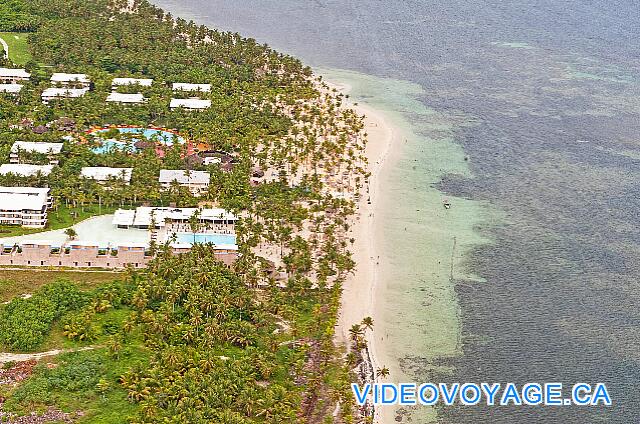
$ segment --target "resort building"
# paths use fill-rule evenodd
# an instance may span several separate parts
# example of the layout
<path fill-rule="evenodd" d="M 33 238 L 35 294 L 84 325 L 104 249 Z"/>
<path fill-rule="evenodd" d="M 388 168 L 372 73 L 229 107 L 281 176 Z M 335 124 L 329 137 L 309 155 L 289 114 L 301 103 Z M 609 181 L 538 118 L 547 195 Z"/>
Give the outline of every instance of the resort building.
<path fill-rule="evenodd" d="M 189 252 L 196 243 L 206 243 L 218 260 L 230 267 L 238 258 L 235 230 L 236 217 L 227 211 L 220 209 L 168 208 L 140 207 L 134 210 L 118 210 L 113 217 L 95 217 L 74 225 L 78 235 L 78 240 L 69 241 L 59 230 L 33 235 L 0 239 L 0 266 L 20 266 L 120 269 L 128 267 L 144 269 L 153 258 L 150 248 L 152 242 L 176 255 Z M 21 224 L 13 215 L 19 215 L 16 211 L 10 210 L 10 223 Z M 46 202 L 45 197 L 49 197 L 45 193 L 39 202 Z M 13 197 L 9 204 L 14 205 L 18 203 Z M 0 188 L 0 200 L 6 199 Z M 35 200 L 33 205 L 25 205 L 25 207 L 37 207 Z M 14 190 L 47 190 L 45 189 L 16 189 Z M 43 208 L 50 206 L 50 200 Z M 194 217 L 198 218 L 194 224 Z"/>
<path fill-rule="evenodd" d="M 47 211 L 52 203 L 48 188 L 18 187 L 0 187 L 0 224 L 5 225 L 18 225 L 30 228 L 42 228 L 46 226 L 47 220 Z"/>
<path fill-rule="evenodd" d="M 146 102 L 146 100 L 143 95 L 144 94 L 139 93 L 133 94 L 127 94 L 115 92 L 111 92 L 106 99 L 107 102 L 119 103 L 124 104 L 142 104 Z"/>
<path fill-rule="evenodd" d="M 148 79 L 126 78 L 114 78 L 112 81 L 112 89 L 122 86 L 130 86 L 137 85 L 143 87 L 150 87 L 153 83 L 153 79 Z"/>
<path fill-rule="evenodd" d="M 46 104 L 53 100 L 73 98 L 79 98 L 85 95 L 89 90 L 89 88 L 62 88 L 54 87 L 52 88 L 48 88 L 44 90 L 41 97 L 44 104 Z"/>
<path fill-rule="evenodd" d="M 134 210 L 130 210 L 120 209 L 115 212 L 112 224 L 119 228 L 125 228 L 148 229 L 152 228 L 157 229 L 178 226 L 189 225 L 190 221 L 194 215 L 197 215 L 198 222 L 211 230 L 215 230 L 217 234 L 231 234 L 235 228 L 237 217 L 224 209 L 212 208 L 199 209 L 195 208 L 146 207 L 139 207 Z"/>
<path fill-rule="evenodd" d="M 76 74 L 58 73 L 54 73 L 51 78 L 51 82 L 54 86 L 66 88 L 85 88 L 89 89 L 91 86 L 91 81 L 86 74 Z"/>
<path fill-rule="evenodd" d="M 0 266 L 64 267 L 71 268 L 100 268 L 104 269 L 145 268 L 153 258 L 146 243 L 130 243 L 122 242 L 112 245 L 104 245 L 100 243 L 80 241 L 62 243 L 40 240 L 30 241 L 26 240 L 16 244 L 11 243 L 4 245 L 0 241 Z M 214 256 L 229 267 L 235 262 L 238 256 L 237 246 L 214 246 Z M 191 244 L 174 243 L 169 245 L 172 254 L 177 255 L 191 251 Z"/>
<path fill-rule="evenodd" d="M 121 179 L 127 184 L 129 184 L 131 180 L 133 168 L 121 168 L 99 167 L 83 167 L 81 170 L 81 176 L 85 178 L 94 180 L 102 183 L 110 180 L 111 179 Z"/>
<path fill-rule="evenodd" d="M 173 91 L 199 92 L 208 93 L 211 91 L 211 84 L 202 84 L 180 83 L 173 83 Z"/>
<path fill-rule="evenodd" d="M 10 162 L 15 164 L 20 163 L 28 163 L 23 156 L 28 156 L 31 154 L 47 155 L 48 160 L 50 165 L 57 165 L 60 161 L 56 158 L 61 152 L 63 147 L 63 143 L 35 142 L 16 141 L 13 145 L 10 152 Z"/>
<path fill-rule="evenodd" d="M 53 168 L 53 165 L 44 165 L 22 164 L 10 163 L 12 164 L 4 164 L 0 165 L 0 175 L 6 175 L 11 174 L 16 175 L 22 177 L 28 177 L 35 176 L 39 174 L 43 176 L 48 176 L 51 172 Z"/>
<path fill-rule="evenodd" d="M 176 183 L 184 187 L 188 187 L 191 192 L 195 195 L 199 195 L 202 192 L 208 190 L 210 179 L 210 173 L 203 171 L 171 170 L 160 170 L 159 182 L 163 188 L 168 189 L 170 188 L 172 184 Z"/>
<path fill-rule="evenodd" d="M 132 231 L 148 230 L 150 234 L 150 240 L 162 244 L 168 244 L 174 254 L 187 253 L 195 243 L 209 243 L 217 259 L 228 265 L 234 263 L 238 255 L 238 247 L 236 243 L 235 226 L 237 218 L 228 211 L 221 209 L 172 208 L 162 207 L 139 207 L 134 210 L 117 210 L 114 215 L 113 225 L 120 229 L 128 229 Z M 194 217 L 198 218 L 194 229 Z"/>
<path fill-rule="evenodd" d="M 28 81 L 31 75 L 24 69 L 0 68 L 0 84 L 16 84 L 22 81 Z"/>
<path fill-rule="evenodd" d="M 6 84 L 2 83 L 4 84 L 0 84 L 0 93 L 14 94 L 15 95 L 20 93 L 23 87 L 23 86 L 19 84 L 9 83 L 11 84 Z"/>
<path fill-rule="evenodd" d="M 170 106 L 171 110 L 175 110 L 181 108 L 187 110 L 203 110 L 211 107 L 211 100 L 205 100 L 197 98 L 181 99 L 177 99 L 173 98 L 175 99 L 171 99 Z"/>
<path fill-rule="evenodd" d="M 152 258 L 145 243 L 120 243 L 113 247 L 103 246 L 99 243 L 92 242 L 76 241 L 65 243 L 41 240 L 30 241 L 26 240 L 16 244 L 3 245 L 0 251 L 0 265 L 41 266 L 53 266 L 77 268 L 81 267 L 92 268 L 108 268 L 115 269 L 129 267 L 140 268 L 144 267 Z"/>

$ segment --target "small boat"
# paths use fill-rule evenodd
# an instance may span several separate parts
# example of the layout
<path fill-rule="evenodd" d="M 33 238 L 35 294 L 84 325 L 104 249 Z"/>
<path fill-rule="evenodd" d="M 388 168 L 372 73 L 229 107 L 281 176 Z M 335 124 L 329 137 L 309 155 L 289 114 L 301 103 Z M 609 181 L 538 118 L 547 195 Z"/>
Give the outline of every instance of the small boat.
<path fill-rule="evenodd" d="M 451 205 L 451 204 L 446 198 L 443 202 L 443 205 L 445 209 L 450 209 Z"/>

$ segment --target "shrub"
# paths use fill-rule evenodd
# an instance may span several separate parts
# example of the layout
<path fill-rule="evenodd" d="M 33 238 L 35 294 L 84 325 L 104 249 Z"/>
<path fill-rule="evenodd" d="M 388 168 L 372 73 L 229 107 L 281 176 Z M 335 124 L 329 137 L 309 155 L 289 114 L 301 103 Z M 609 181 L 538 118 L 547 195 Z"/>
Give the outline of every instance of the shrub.
<path fill-rule="evenodd" d="M 0 311 L 0 341 L 4 344 L 13 349 L 20 350 L 30 350 L 36 348 L 43 340 L 45 336 L 49 331 L 52 323 L 56 317 L 56 305 L 50 300 L 40 297 L 33 297 L 29 299 L 14 299 Z"/>
<path fill-rule="evenodd" d="M 98 336 L 98 331 L 92 321 L 95 317 L 95 313 L 91 311 L 84 311 L 84 312 L 72 314 L 66 318 L 63 328 L 63 334 L 71 340 L 80 341 L 94 341 Z"/>
<path fill-rule="evenodd" d="M 105 369 L 97 353 L 89 351 L 65 354 L 60 356 L 59 366 L 50 369 L 46 365 L 42 364 L 35 367 L 32 377 L 16 389 L 9 400 L 11 408 L 14 403 L 29 404 L 52 404 L 54 393 L 85 393 L 95 389 L 100 380 L 105 373 Z"/>
<path fill-rule="evenodd" d="M 54 321 L 67 311 L 75 310 L 83 306 L 88 302 L 90 295 L 80 292 L 76 286 L 66 281 L 60 281 L 44 286 L 28 299 L 19 298 L 15 299 L 0 309 L 0 342 L 12 349 L 22 351 L 35 349 L 41 344 L 49 332 Z"/>

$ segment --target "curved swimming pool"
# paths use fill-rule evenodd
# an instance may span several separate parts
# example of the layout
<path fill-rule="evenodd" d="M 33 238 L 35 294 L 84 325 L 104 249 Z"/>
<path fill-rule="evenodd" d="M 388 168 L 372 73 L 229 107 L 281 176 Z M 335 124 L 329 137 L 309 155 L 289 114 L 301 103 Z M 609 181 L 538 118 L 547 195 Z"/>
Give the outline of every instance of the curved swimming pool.
<path fill-rule="evenodd" d="M 115 129 L 122 134 L 131 134 L 140 136 L 140 138 L 150 140 L 165 146 L 172 146 L 174 143 L 183 144 L 187 142 L 184 138 L 171 131 L 162 129 L 135 127 L 122 127 Z M 138 149 L 133 145 L 138 139 L 133 138 L 131 141 L 122 141 L 111 139 L 103 141 L 100 146 L 93 148 L 92 151 L 99 154 L 105 153 L 113 149 L 124 150 L 134 152 Z M 100 129 L 90 132 L 91 135 L 98 135 L 113 130 L 114 128 L 107 128 L 105 129 Z"/>

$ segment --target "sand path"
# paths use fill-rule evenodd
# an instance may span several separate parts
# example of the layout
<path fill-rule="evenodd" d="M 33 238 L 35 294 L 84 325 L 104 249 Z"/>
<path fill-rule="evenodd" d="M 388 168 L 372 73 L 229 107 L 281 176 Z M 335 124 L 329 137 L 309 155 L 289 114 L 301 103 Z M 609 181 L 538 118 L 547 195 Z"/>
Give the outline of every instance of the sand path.
<path fill-rule="evenodd" d="M 11 353 L 6 353 L 0 352 L 0 365 L 9 362 L 20 362 L 32 360 L 39 360 L 44 358 L 58 355 L 62 353 L 74 352 L 90 350 L 94 349 L 96 347 L 91 346 L 74 349 L 58 349 L 44 352 L 34 353 L 21 354 Z"/>
<path fill-rule="evenodd" d="M 4 51 L 4 56 L 7 60 L 9 57 L 9 47 L 5 40 L 0 37 L 0 43 L 3 47 Z"/>

